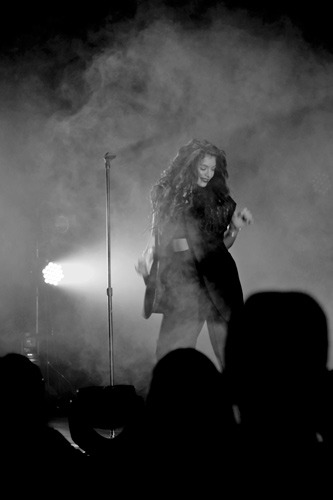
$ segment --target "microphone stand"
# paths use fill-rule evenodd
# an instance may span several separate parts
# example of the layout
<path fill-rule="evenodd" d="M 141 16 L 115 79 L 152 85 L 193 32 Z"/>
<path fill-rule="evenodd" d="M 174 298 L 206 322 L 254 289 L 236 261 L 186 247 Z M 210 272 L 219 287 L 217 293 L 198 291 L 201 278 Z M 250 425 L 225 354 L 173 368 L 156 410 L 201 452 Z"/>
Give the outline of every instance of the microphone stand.
<path fill-rule="evenodd" d="M 110 377 L 110 386 L 114 386 L 114 365 L 113 342 L 113 315 L 112 300 L 113 292 L 111 284 L 111 215 L 110 217 L 111 209 L 111 198 L 110 193 L 111 189 L 110 176 L 111 161 L 117 156 L 109 152 L 104 155 L 106 174 L 106 214 L 107 248 L 107 259 L 108 279 L 107 283 L 108 311 L 108 327 L 109 349 Z"/>
<path fill-rule="evenodd" d="M 142 399 L 137 396 L 134 386 L 123 384 L 114 386 L 113 324 L 113 315 L 112 302 L 113 292 L 111 284 L 111 216 L 110 177 L 111 161 L 117 156 L 111 153 L 106 153 L 104 157 L 106 172 L 106 214 L 108 282 L 107 284 L 109 351 L 110 375 L 110 385 L 103 387 L 91 387 L 81 388 L 72 404 L 69 416 L 69 427 L 72 438 L 81 448 L 89 453 L 105 453 L 105 443 L 95 428 L 107 430 L 107 437 L 104 432 L 102 436 L 111 439 L 116 438 L 116 430 L 128 425 L 134 425 L 133 420 L 138 417 L 138 412 L 142 406 Z"/>

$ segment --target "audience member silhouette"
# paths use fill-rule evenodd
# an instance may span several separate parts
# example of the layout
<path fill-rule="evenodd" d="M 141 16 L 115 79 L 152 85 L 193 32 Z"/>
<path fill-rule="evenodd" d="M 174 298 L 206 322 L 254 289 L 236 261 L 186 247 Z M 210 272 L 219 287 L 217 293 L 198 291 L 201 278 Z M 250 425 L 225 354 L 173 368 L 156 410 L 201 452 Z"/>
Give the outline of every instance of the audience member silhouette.
<path fill-rule="evenodd" d="M 47 423 L 44 382 L 40 368 L 23 355 L 10 353 L 0 358 L 0 393 L 2 406 L 0 414 L 0 448 L 4 477 L 13 483 L 19 477 L 24 491 L 23 480 L 38 476 L 38 482 L 60 494 L 64 488 L 82 492 L 115 487 L 127 492 L 151 495 L 185 493 L 189 495 L 203 492 L 207 496 L 220 495 L 240 497 L 251 494 L 267 498 L 276 493 L 317 493 L 328 484 L 333 441 L 332 372 L 328 370 L 328 327 L 326 315 L 317 301 L 307 293 L 296 291 L 264 291 L 248 296 L 241 315 L 231 317 L 225 351 L 225 368 L 222 374 L 206 355 L 194 348 L 179 348 L 168 353 L 155 364 L 143 411 L 140 403 L 126 432 L 110 446 L 101 447 L 93 460 L 71 445 L 62 434 Z"/>
<path fill-rule="evenodd" d="M 212 361 L 203 353 L 193 348 L 180 348 L 170 352 L 160 359 L 154 368 L 146 401 L 146 430 L 148 461 L 151 468 L 151 477 L 155 478 L 156 484 L 161 484 L 170 491 L 176 487 L 188 491 L 197 492 L 202 488 L 207 492 L 221 493 L 229 488 L 235 465 L 232 452 L 233 436 L 236 424 L 227 397 L 223 392 L 223 386 L 221 374 Z"/>
<path fill-rule="evenodd" d="M 264 488 L 263 475 L 271 481 L 270 485 L 276 484 L 284 485 L 291 480 L 296 488 L 306 489 L 319 484 L 325 479 L 327 459 L 320 432 L 322 426 L 323 390 L 327 379 L 328 333 L 327 320 L 324 311 L 314 298 L 306 293 L 295 291 L 266 291 L 253 294 L 245 302 L 243 314 L 231 320 L 225 351 L 226 366 L 225 375 L 231 388 L 234 403 L 238 408 L 240 419 L 240 440 L 239 455 L 242 459 L 242 469 L 255 485 Z"/>
<path fill-rule="evenodd" d="M 85 462 L 83 453 L 78 449 L 74 448 L 68 440 L 57 430 L 48 425 L 44 381 L 40 368 L 25 356 L 17 353 L 9 353 L 0 358 L 0 393 L 1 401 L 0 424 L 0 448 L 3 477 L 15 485 L 16 491 L 20 488 L 26 491 L 29 486 L 33 488 L 37 485 L 36 494 L 42 485 L 55 492 L 61 491 L 65 488 L 70 491 L 71 486 L 77 488 L 78 473 L 82 472 Z M 42 489 L 44 496 L 46 489 Z"/>

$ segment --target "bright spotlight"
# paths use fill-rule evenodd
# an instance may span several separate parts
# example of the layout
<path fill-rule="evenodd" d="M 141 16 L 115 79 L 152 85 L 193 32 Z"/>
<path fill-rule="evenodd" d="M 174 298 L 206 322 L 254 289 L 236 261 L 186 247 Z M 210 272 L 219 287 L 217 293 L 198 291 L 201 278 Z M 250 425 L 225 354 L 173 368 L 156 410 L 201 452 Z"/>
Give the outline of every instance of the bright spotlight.
<path fill-rule="evenodd" d="M 61 265 L 51 262 L 50 262 L 42 271 L 44 278 L 45 283 L 57 286 L 64 276 Z"/>

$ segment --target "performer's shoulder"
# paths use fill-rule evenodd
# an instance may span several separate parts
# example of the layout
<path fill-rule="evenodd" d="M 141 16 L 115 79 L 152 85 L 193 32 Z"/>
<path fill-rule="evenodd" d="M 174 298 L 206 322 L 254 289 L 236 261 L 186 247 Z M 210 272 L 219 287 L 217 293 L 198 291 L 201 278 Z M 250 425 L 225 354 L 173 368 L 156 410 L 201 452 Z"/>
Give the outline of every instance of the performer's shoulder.
<path fill-rule="evenodd" d="M 223 204 L 229 208 L 231 209 L 235 209 L 237 205 L 236 201 L 234 200 L 230 194 L 228 194 L 223 197 Z"/>
<path fill-rule="evenodd" d="M 227 197 L 226 197 L 229 203 L 237 205 L 236 204 L 236 202 L 230 194 L 228 194 Z"/>
<path fill-rule="evenodd" d="M 169 183 L 165 181 L 160 181 L 154 185 L 152 189 L 152 191 L 156 196 L 160 196 L 166 192 L 167 192 L 170 187 Z"/>

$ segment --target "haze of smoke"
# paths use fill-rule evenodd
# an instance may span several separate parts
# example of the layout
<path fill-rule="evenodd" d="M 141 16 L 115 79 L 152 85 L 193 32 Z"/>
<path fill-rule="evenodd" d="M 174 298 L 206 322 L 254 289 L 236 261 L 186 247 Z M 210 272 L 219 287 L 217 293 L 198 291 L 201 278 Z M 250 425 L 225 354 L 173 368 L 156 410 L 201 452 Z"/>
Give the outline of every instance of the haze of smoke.
<path fill-rule="evenodd" d="M 269 32 L 256 21 L 250 21 L 246 16 L 234 17 L 223 11 L 223 17 L 216 16 L 202 28 L 157 18 L 140 30 L 135 22 L 122 27 L 112 42 L 92 58 L 84 71 L 66 73 L 57 88 L 59 102 L 65 98 L 74 104 L 66 109 L 55 109 L 37 82 L 17 105 L 17 115 L 8 118 L 13 125 L 14 144 L 16 134 L 15 125 L 23 117 L 31 117 L 19 128 L 22 147 L 10 156 L 14 148 L 5 154 L 6 180 L 13 179 L 13 196 L 20 200 L 22 192 L 39 195 L 18 205 L 22 210 L 42 206 L 43 237 L 47 240 L 47 249 L 67 250 L 70 245 L 87 246 L 105 239 L 105 175 L 103 157 L 108 150 L 118 155 L 112 164 L 112 235 L 116 253 L 122 253 L 122 264 L 115 262 L 125 272 L 118 276 L 114 286 L 122 291 L 115 298 L 119 369 L 126 378 L 132 373 L 141 377 L 142 359 L 152 359 L 159 319 L 148 322 L 140 318 L 143 288 L 134 270 L 136 260 L 146 244 L 149 215 L 149 189 L 181 144 L 194 137 L 206 138 L 227 150 L 232 194 L 240 206 L 246 205 L 253 213 L 256 225 L 243 231 L 232 250 L 239 267 L 245 295 L 260 288 L 299 288 L 311 291 L 317 296 L 331 318 L 331 251 L 332 169 L 331 115 L 332 63 L 330 54 L 317 53 L 304 43 L 297 32 Z M 87 369 L 95 364 L 106 334 L 100 307 L 96 313 L 89 309 L 90 327 L 83 335 L 85 312 L 81 302 L 75 306 L 82 316 L 77 326 L 72 327 L 66 342 L 77 349 L 77 339 L 85 335 L 76 361 Z M 58 233 L 46 224 L 61 212 L 73 222 L 59 244 Z M 98 362 L 101 373 L 105 373 L 106 358 L 103 351 Z M 23 214 L 16 213 L 10 225 L 22 224 Z M 16 267 L 9 253 L 1 258 Z M 28 236 L 22 231 L 22 248 Z M 15 283 L 6 276 L 7 288 Z M 66 330 L 67 318 L 58 330 Z M 19 172 L 20 182 L 14 182 Z"/>

